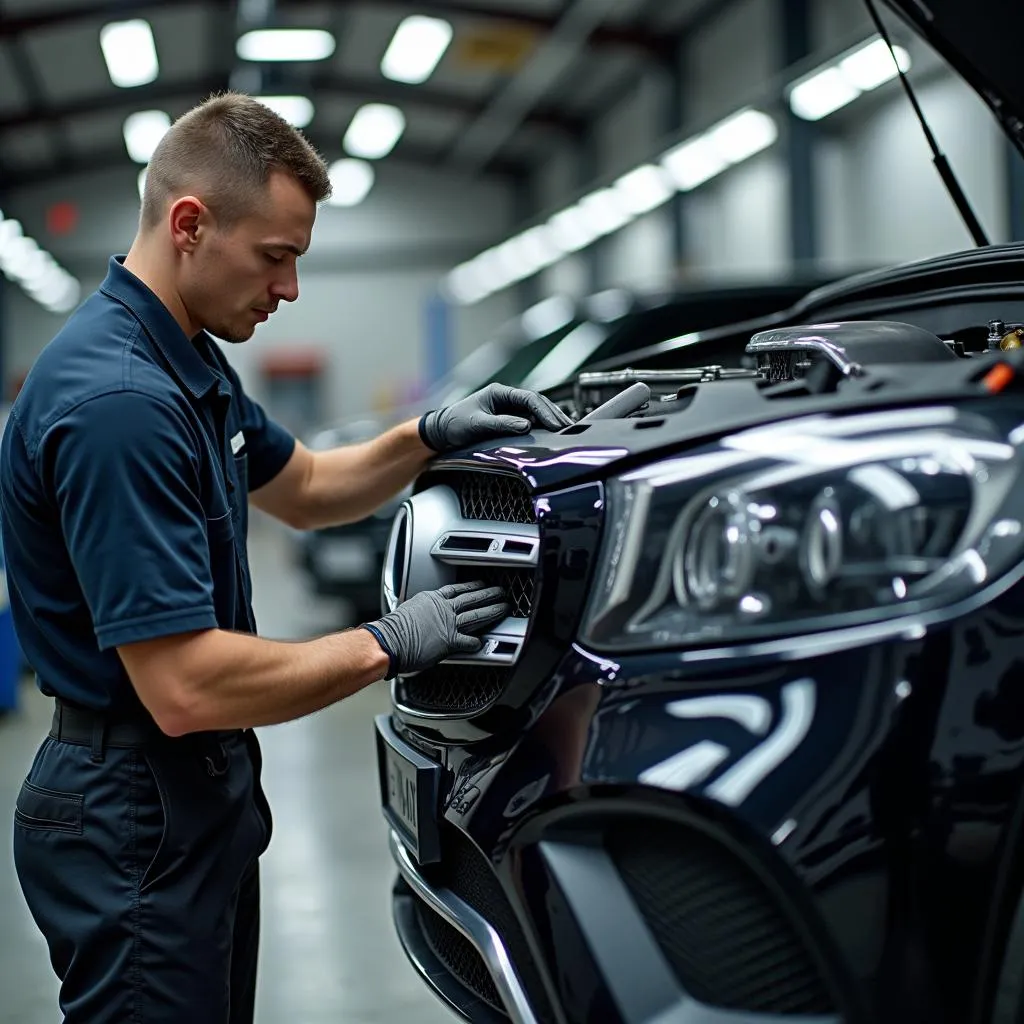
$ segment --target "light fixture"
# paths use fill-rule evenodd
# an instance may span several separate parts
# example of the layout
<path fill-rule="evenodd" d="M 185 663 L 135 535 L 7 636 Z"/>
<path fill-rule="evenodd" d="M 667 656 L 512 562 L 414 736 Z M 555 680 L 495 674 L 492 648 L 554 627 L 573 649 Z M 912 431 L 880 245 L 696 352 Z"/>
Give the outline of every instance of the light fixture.
<path fill-rule="evenodd" d="M 625 208 L 614 189 L 604 188 L 584 196 L 577 204 L 581 215 L 598 238 L 619 229 L 631 220 L 632 216 Z"/>
<path fill-rule="evenodd" d="M 116 86 L 124 88 L 136 87 L 155 81 L 159 72 L 159 64 L 151 28 L 148 22 L 142 19 L 133 19 L 128 21 L 107 23 L 100 29 L 100 45 L 111 81 Z"/>
<path fill-rule="evenodd" d="M 343 148 L 352 156 L 367 159 L 379 159 L 389 154 L 397 143 L 405 128 L 405 117 L 400 109 L 390 105 L 378 103 L 371 103 L 358 108 L 343 139 Z"/>
<path fill-rule="evenodd" d="M 586 215 L 576 206 L 572 206 L 552 216 L 548 222 L 549 236 L 554 244 L 565 254 L 577 252 L 592 243 L 598 236 Z"/>
<path fill-rule="evenodd" d="M 81 289 L 78 280 L 58 265 L 52 255 L 40 248 L 34 239 L 24 235 L 20 222 L 14 219 L 5 219 L 0 212 L 0 270 L 10 280 L 20 285 L 27 294 L 49 311 L 57 313 L 66 312 L 74 307 L 79 300 Z"/>
<path fill-rule="evenodd" d="M 727 163 L 723 156 L 710 142 L 706 136 L 699 136 L 694 139 L 684 143 L 665 154 L 662 159 L 662 165 L 680 190 L 687 191 L 697 187 L 726 169 Z"/>
<path fill-rule="evenodd" d="M 483 279 L 477 259 L 473 259 L 462 264 L 453 269 L 447 276 L 445 283 L 446 290 L 450 298 L 462 305 L 469 305 L 477 302 L 490 295 L 491 291 Z"/>
<path fill-rule="evenodd" d="M 404 19 L 398 27 L 382 59 L 381 71 L 384 76 L 390 79 L 411 84 L 421 84 L 431 76 L 449 45 L 454 34 L 451 24 L 442 19 L 418 15 L 413 15 Z"/>
<path fill-rule="evenodd" d="M 256 62 L 299 62 L 320 61 L 328 58 L 335 52 L 336 44 L 334 36 L 326 30 L 314 29 L 259 29 L 246 32 L 236 42 L 236 53 L 239 59 Z"/>
<path fill-rule="evenodd" d="M 909 53 L 902 47 L 894 46 L 891 54 L 885 41 L 880 38 L 843 57 L 839 62 L 839 69 L 847 80 L 863 92 L 870 91 L 895 78 L 899 71 L 906 72 L 910 67 Z M 897 58 L 893 61 L 893 53 Z"/>
<path fill-rule="evenodd" d="M 613 187 L 620 203 L 629 213 L 638 216 L 659 207 L 670 198 L 675 191 L 663 169 L 653 164 L 645 164 L 622 176 L 616 180 Z"/>
<path fill-rule="evenodd" d="M 565 295 L 553 295 L 528 308 L 521 316 L 521 323 L 525 333 L 532 338 L 537 339 L 547 336 L 568 325 L 573 321 L 575 314 L 574 303 Z"/>
<path fill-rule="evenodd" d="M 789 97 L 790 108 L 795 115 L 809 121 L 816 121 L 838 110 L 852 102 L 860 95 L 860 91 L 842 74 L 838 67 L 830 67 L 792 86 Z"/>
<path fill-rule="evenodd" d="M 300 129 L 309 125 L 313 118 L 315 111 L 313 103 L 309 98 L 299 95 L 282 95 L 278 96 L 258 96 L 254 97 L 277 114 L 294 127 Z"/>
<path fill-rule="evenodd" d="M 877 38 L 847 52 L 825 66 L 814 71 L 791 84 L 788 91 L 790 108 L 795 115 L 810 121 L 819 120 L 852 102 L 865 92 L 872 90 L 896 77 L 898 70 L 907 71 L 911 65 L 909 53 L 902 47 L 894 46 L 891 53 L 884 40 Z"/>
<path fill-rule="evenodd" d="M 332 195 L 328 201 L 329 205 L 341 207 L 353 207 L 362 202 L 372 188 L 375 180 L 375 173 L 372 165 L 360 160 L 343 158 L 332 163 L 328 170 L 329 178 L 332 188 Z"/>
<path fill-rule="evenodd" d="M 719 123 L 706 134 L 710 142 L 730 166 L 743 161 L 769 147 L 777 140 L 778 130 L 774 119 L 761 111 L 748 108 L 740 111 Z"/>
<path fill-rule="evenodd" d="M 170 127 L 171 123 L 169 115 L 159 110 L 135 112 L 126 118 L 123 127 L 124 140 L 128 153 L 132 160 L 143 165 L 148 164 L 159 143 Z"/>

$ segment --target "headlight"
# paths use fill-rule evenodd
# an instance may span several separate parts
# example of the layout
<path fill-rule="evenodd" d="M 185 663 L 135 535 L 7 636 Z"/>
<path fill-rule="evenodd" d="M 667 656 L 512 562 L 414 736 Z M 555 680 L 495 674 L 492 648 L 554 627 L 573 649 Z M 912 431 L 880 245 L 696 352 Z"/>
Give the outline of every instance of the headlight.
<path fill-rule="evenodd" d="M 1016 443 L 1024 439 L 1015 422 L 1001 422 L 998 410 L 986 408 L 986 417 L 955 408 L 930 408 L 835 418 L 817 417 L 746 431 L 702 450 L 627 474 L 608 483 L 608 532 L 599 565 L 597 583 L 585 616 L 583 640 L 596 648 L 628 649 L 730 642 L 852 625 L 952 603 L 1005 573 L 1024 557 L 1022 457 Z"/>

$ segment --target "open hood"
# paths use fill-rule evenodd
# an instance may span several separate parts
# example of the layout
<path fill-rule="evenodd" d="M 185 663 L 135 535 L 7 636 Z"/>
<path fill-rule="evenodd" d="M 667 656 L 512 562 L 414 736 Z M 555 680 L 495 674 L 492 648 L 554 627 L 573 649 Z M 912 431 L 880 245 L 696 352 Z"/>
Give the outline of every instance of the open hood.
<path fill-rule="evenodd" d="M 1024 2 L 1020 0 L 884 0 L 895 10 L 979 93 L 992 109 L 1015 145 L 1024 153 L 1024 75 L 1021 64 L 1021 47 L 1024 40 Z"/>

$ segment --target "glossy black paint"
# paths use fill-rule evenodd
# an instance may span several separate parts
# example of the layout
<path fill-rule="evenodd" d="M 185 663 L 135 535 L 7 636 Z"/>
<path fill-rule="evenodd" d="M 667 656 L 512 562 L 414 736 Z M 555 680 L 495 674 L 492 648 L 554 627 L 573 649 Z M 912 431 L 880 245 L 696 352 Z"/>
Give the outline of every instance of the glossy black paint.
<path fill-rule="evenodd" d="M 971 1021 L 976 983 L 991 967 L 982 954 L 1006 926 L 1022 882 L 1014 832 L 1024 783 L 1024 692 L 1019 688 L 1024 630 L 1024 587 L 1018 585 L 989 607 L 916 640 L 857 648 L 799 663 L 711 673 L 668 668 L 664 657 L 623 658 L 615 669 L 579 649 L 566 656 L 555 672 L 560 692 L 508 753 L 480 762 L 464 747 L 446 751 L 452 784 L 443 817 L 467 833 L 493 860 L 510 893 L 521 893 L 551 978 L 559 978 L 565 1005 L 578 1007 L 577 993 L 597 991 L 602 983 L 570 938 L 537 858 L 537 843 L 556 833 L 572 812 L 598 822 L 612 811 L 697 817 L 729 832 L 743 845 L 758 848 L 781 876 L 813 896 L 812 914 L 864 1003 L 865 1021 Z M 814 683 L 814 721 L 797 748 L 738 804 L 707 795 L 710 788 L 764 742 L 738 722 L 715 716 L 683 720 L 666 713 L 666 706 L 682 698 L 747 696 L 769 703 L 778 722 L 783 689 L 802 679 Z M 706 777 L 675 794 L 645 786 L 642 777 L 652 766 L 701 741 L 727 747 L 729 756 Z"/>

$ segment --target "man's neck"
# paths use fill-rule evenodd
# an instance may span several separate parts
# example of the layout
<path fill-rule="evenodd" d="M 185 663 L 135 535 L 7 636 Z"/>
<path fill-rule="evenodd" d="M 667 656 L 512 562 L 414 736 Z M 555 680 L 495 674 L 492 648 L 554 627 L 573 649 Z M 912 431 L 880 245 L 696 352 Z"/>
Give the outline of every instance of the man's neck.
<path fill-rule="evenodd" d="M 199 327 L 193 324 L 177 290 L 173 285 L 173 279 L 160 255 L 153 252 L 137 237 L 124 261 L 124 267 L 147 286 L 165 306 L 177 322 L 187 337 L 192 338 L 199 332 Z"/>

